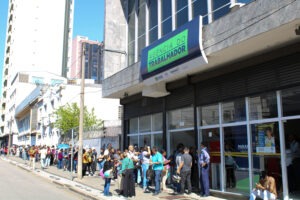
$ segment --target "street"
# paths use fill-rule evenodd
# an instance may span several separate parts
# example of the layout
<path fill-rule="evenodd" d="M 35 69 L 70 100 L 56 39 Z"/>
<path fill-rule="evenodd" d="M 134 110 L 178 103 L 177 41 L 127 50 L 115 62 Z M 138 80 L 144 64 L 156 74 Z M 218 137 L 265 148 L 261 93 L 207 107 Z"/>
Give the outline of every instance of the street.
<path fill-rule="evenodd" d="M 0 159 L 0 178 L 1 176 L 0 183 L 0 199 L 13 200 L 34 200 L 38 199 L 49 200 L 57 199 L 72 200 L 89 200 L 89 198 L 80 195 L 71 191 L 64 187 L 50 182 L 27 171 L 12 165 Z"/>

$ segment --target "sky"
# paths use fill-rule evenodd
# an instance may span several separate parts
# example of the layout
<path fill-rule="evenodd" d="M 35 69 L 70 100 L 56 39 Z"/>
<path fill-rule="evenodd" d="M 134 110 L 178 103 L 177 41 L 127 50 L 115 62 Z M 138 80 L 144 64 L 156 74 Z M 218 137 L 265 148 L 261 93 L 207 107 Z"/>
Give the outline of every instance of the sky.
<path fill-rule="evenodd" d="M 83 36 L 87 36 L 91 40 L 96 40 L 101 41 L 103 40 L 104 14 L 104 0 L 74 0 L 75 4 L 74 13 L 73 37 L 78 35 Z M 2 73 L 4 57 L 5 42 L 6 36 L 7 19 L 8 5 L 8 0 L 0 0 L 0 93 L 2 90 Z"/>

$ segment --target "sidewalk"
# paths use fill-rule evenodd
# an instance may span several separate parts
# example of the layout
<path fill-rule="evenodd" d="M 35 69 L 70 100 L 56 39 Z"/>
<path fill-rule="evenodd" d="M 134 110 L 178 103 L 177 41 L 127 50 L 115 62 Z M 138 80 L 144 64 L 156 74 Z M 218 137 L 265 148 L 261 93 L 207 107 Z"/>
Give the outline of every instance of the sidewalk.
<path fill-rule="evenodd" d="M 56 166 L 52 166 L 47 169 L 41 170 L 40 163 L 36 163 L 36 170 L 34 171 L 30 170 L 28 165 L 29 161 L 28 160 L 26 165 L 24 161 L 18 157 L 10 156 L 7 158 L 1 156 L 1 159 L 11 163 L 26 170 L 30 171 L 37 175 L 45 178 L 56 184 L 66 187 L 75 192 L 77 192 L 83 195 L 93 199 L 109 200 L 112 199 L 125 199 L 118 196 L 116 192 L 117 186 L 116 182 L 112 182 L 110 188 L 110 192 L 114 195 L 111 197 L 105 197 L 102 192 L 104 187 L 104 181 L 101 177 L 97 176 L 85 176 L 81 179 L 77 179 L 77 174 L 72 173 L 68 171 L 59 170 Z M 135 199 L 145 199 L 143 200 L 152 199 L 162 199 L 169 200 L 167 199 L 186 200 L 202 199 L 211 200 L 222 200 L 224 199 L 211 196 L 209 197 L 203 198 L 198 195 L 194 193 L 187 195 L 176 195 L 168 194 L 167 192 L 163 192 L 157 196 L 153 197 L 151 193 L 145 194 L 140 187 L 136 187 L 136 195 Z"/>

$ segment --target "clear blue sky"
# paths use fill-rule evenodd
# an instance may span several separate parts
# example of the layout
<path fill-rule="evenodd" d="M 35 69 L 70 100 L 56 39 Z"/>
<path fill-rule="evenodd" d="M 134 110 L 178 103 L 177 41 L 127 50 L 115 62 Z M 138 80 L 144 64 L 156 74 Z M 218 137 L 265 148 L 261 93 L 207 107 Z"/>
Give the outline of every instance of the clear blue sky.
<path fill-rule="evenodd" d="M 77 35 L 86 36 L 92 40 L 96 40 L 101 41 L 103 40 L 104 6 L 104 0 L 74 0 L 75 4 L 73 37 Z M 0 93 L 2 89 L 2 72 L 4 56 L 4 52 L 6 35 L 7 16 L 8 6 L 8 0 L 0 0 Z"/>

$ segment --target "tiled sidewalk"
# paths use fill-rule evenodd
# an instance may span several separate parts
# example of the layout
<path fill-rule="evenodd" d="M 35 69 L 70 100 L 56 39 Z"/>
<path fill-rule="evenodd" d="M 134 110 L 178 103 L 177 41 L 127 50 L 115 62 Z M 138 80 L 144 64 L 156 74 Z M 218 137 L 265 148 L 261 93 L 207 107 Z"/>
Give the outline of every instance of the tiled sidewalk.
<path fill-rule="evenodd" d="M 52 166 L 47 169 L 41 170 L 40 163 L 36 163 L 36 170 L 41 171 L 45 173 L 51 174 L 62 178 L 63 179 L 84 185 L 93 189 L 101 193 L 103 190 L 104 185 L 104 181 L 101 177 L 97 176 L 85 176 L 81 179 L 78 179 L 76 174 L 70 172 L 57 169 L 57 167 L 56 166 Z M 157 196 L 153 197 L 151 193 L 145 194 L 140 187 L 136 187 L 136 198 L 134 199 L 167 199 L 185 200 L 192 199 L 190 200 L 197 199 L 218 200 L 222 200 L 222 198 L 219 198 L 211 196 L 209 197 L 203 198 L 198 195 L 194 193 L 193 193 L 189 195 L 174 195 L 170 193 L 164 192 L 163 192 Z M 114 182 L 111 183 L 110 191 L 113 195 L 113 197 L 107 197 L 101 196 L 100 200 L 101 199 L 120 199 L 116 192 L 117 188 L 117 184 Z M 16 162 L 21 164 L 28 164 L 28 160 L 26 163 L 24 161 L 18 157 L 10 156 L 8 159 Z M 100 198 L 95 198 L 98 199 Z"/>

